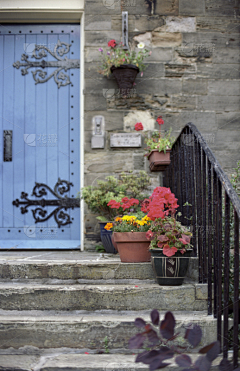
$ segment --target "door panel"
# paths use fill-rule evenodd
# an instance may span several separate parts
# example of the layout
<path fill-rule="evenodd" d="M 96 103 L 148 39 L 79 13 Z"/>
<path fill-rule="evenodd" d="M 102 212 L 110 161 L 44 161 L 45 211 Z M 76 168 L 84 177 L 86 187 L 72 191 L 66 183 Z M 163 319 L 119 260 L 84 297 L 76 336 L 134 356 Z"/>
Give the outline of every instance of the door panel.
<path fill-rule="evenodd" d="M 58 249 L 79 248 L 80 244 L 80 202 L 76 198 L 77 193 L 80 189 L 80 109 L 79 105 L 80 99 L 79 93 L 80 79 L 80 29 L 79 25 L 43 25 L 6 25 L 0 29 L 0 145 L 4 150 L 4 130 L 12 130 L 12 161 L 4 161 L 2 149 L 0 161 L 0 248 L 26 249 L 36 248 L 54 248 Z M 42 186 L 35 187 L 36 183 Z"/>

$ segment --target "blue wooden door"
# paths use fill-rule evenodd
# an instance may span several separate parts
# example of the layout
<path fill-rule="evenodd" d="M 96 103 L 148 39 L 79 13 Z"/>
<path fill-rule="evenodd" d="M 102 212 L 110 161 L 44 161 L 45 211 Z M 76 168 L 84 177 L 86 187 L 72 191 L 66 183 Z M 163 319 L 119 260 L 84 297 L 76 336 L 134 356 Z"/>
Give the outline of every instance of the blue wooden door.
<path fill-rule="evenodd" d="M 76 197 L 80 187 L 80 109 L 79 105 L 80 77 L 80 25 L 44 25 L 6 25 L 1 27 L 0 42 L 0 141 L 1 152 L 0 169 L 0 248 L 14 249 L 55 248 L 59 249 L 74 248 L 80 248 L 80 202 Z"/>

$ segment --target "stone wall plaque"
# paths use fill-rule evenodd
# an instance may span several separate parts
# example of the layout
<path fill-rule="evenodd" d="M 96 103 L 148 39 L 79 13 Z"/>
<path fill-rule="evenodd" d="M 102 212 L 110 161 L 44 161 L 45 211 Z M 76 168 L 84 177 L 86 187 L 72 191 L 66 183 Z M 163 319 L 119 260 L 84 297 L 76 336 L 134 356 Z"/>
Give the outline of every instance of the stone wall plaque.
<path fill-rule="evenodd" d="M 110 139 L 110 147 L 141 147 L 141 134 L 137 133 L 117 133 L 115 134 L 111 134 Z"/>

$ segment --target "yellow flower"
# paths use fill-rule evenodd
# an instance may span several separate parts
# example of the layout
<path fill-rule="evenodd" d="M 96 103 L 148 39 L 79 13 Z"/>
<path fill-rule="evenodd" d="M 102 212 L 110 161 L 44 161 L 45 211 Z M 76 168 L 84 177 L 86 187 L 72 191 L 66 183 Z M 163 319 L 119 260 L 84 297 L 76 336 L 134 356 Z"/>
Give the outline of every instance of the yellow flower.
<path fill-rule="evenodd" d="M 151 220 L 146 214 L 146 216 L 141 219 L 145 221 L 150 221 Z"/>
<path fill-rule="evenodd" d="M 128 221 L 132 221 L 131 222 L 135 220 L 136 218 L 137 217 L 133 216 L 126 215 L 122 217 L 122 220 Z"/>
<path fill-rule="evenodd" d="M 144 226 L 142 225 L 146 224 L 146 222 L 142 220 L 136 220 L 136 223 L 139 225 Z"/>
<path fill-rule="evenodd" d="M 117 217 L 116 216 L 115 221 L 121 221 L 123 219 L 121 217 Z"/>
<path fill-rule="evenodd" d="M 105 227 L 104 228 L 104 229 L 109 230 L 113 227 L 113 224 L 111 223 L 107 223 Z"/>

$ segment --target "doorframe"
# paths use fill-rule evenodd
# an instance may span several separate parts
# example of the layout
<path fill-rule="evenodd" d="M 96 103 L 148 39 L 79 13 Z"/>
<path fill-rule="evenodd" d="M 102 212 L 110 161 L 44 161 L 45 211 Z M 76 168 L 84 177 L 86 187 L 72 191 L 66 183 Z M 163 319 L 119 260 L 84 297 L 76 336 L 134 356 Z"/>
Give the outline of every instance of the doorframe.
<path fill-rule="evenodd" d="M 80 184 L 82 188 L 84 185 L 84 83 L 84 47 L 85 43 L 84 30 L 84 0 L 68 0 L 66 8 L 66 0 L 41 0 L 41 7 L 39 7 L 39 0 L 1 0 L 0 7 L 0 22 L 3 23 L 52 23 L 79 23 L 81 35 L 80 36 L 80 110 L 80 160 Z M 84 251 L 84 201 L 81 199 L 80 226 L 80 250 Z M 18 6 L 20 2 L 22 6 Z"/>

